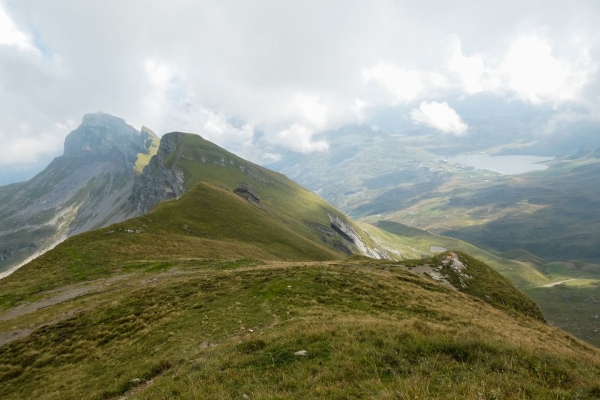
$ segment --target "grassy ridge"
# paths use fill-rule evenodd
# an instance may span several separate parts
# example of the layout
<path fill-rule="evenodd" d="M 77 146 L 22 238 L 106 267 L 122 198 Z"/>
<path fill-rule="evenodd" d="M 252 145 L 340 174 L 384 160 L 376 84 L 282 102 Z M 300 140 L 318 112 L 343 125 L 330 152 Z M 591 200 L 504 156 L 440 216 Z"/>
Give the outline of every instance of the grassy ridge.
<path fill-rule="evenodd" d="M 568 397 L 591 398 L 600 394 L 596 378 L 600 372 L 600 352 L 532 318 L 511 316 L 471 296 L 453 291 L 412 273 L 392 262 L 370 262 L 359 259 L 342 262 L 312 263 L 239 263 L 189 262 L 163 266 L 157 271 L 153 263 L 106 285 L 105 279 L 94 283 L 96 292 L 0 323 L 0 330 L 24 328 L 51 322 L 36 329 L 26 338 L 0 347 L 0 396 L 4 398 L 115 398 L 123 394 L 132 394 L 134 398 L 235 398 L 246 394 L 254 398 L 283 398 L 296 397 L 341 398 L 375 396 L 382 398 L 467 398 L 519 398 Z M 304 357 L 293 354 L 301 350 L 308 352 Z M 69 315 L 56 323 L 50 320 Z"/>
<path fill-rule="evenodd" d="M 358 256 L 347 258 L 323 244 L 309 223 L 329 224 L 327 213 L 341 214 L 318 197 L 276 173 L 257 167 L 194 135 L 187 135 L 164 163 L 184 171 L 188 191 L 181 199 L 162 203 L 145 216 L 73 237 L 0 282 L 0 398 L 30 399 L 203 398 L 302 398 L 599 398 L 600 351 L 543 322 L 533 303 L 483 263 L 459 252 L 474 279 L 458 291 L 407 270 L 411 266 L 440 261 L 439 257 L 427 260 L 377 261 Z M 239 183 L 250 179 L 262 201 L 259 207 L 231 192 Z M 393 236 L 369 227 L 354 225 L 369 244 L 393 240 Z M 399 246 L 407 255 L 415 250 L 400 242 Z M 415 237 L 420 245 L 430 238 Z"/>
<path fill-rule="evenodd" d="M 309 227 L 308 222 L 329 226 L 330 222 L 328 214 L 337 216 L 349 224 L 354 225 L 342 213 L 318 196 L 281 174 L 251 163 L 194 134 L 187 134 L 165 160 L 163 164 L 169 168 L 176 167 L 184 172 L 186 189 L 190 189 L 200 182 L 211 183 L 232 191 L 242 182 L 249 182 L 255 189 L 264 208 L 275 218 L 287 225 L 297 233 L 318 243 L 322 243 L 317 232 Z M 356 228 L 365 243 L 372 246 L 374 242 L 366 235 L 362 235 L 361 230 Z"/>
<path fill-rule="evenodd" d="M 448 281 L 460 291 L 478 298 L 495 307 L 508 312 L 516 312 L 536 319 L 543 322 L 544 320 L 542 313 L 534 301 L 512 285 L 510 281 L 481 261 L 463 252 L 456 252 L 458 259 L 465 267 L 464 273 L 468 275 L 468 278 L 463 278 L 445 262 L 443 261 L 449 257 L 453 257 L 453 253 L 445 252 L 431 258 L 429 262 L 440 267 L 440 272 L 447 276 Z"/>
<path fill-rule="evenodd" d="M 265 210 L 251 204 L 226 189 L 201 182 L 190 190 L 181 199 L 162 203 L 149 214 L 101 229 L 74 236 L 0 282 L 0 304 L 4 303 L 5 307 L 32 296 L 41 291 L 52 289 L 63 285 L 110 276 L 122 272 L 126 263 L 139 260 L 170 261 L 177 259 L 214 259 L 227 260 L 245 258 L 265 260 L 328 260 L 341 259 L 343 255 L 318 242 L 305 238 Z"/>
<path fill-rule="evenodd" d="M 470 244 L 461 240 L 435 234 L 416 228 L 411 227 L 392 221 L 383 220 L 375 223 L 376 226 L 397 236 L 397 240 L 407 245 L 410 245 L 426 254 L 429 253 L 431 246 L 439 246 L 464 252 L 475 257 L 489 265 L 506 277 L 516 286 L 520 287 L 545 284 L 550 282 L 547 276 L 540 271 L 538 265 L 527 260 L 520 261 L 501 257 Z"/>

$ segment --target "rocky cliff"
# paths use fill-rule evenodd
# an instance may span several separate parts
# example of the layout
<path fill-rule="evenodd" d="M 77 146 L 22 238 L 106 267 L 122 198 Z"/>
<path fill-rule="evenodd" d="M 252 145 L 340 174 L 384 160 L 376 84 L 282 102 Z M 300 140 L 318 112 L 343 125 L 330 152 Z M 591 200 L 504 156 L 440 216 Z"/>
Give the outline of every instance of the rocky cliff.
<path fill-rule="evenodd" d="M 175 166 L 170 168 L 164 165 L 165 161 L 169 155 L 173 153 L 173 157 L 178 157 L 175 153 L 178 145 L 186 135 L 178 132 L 173 132 L 164 135 L 161 139 L 159 148 L 157 153 L 150 161 L 141 174 L 136 177 L 132 191 L 132 195 L 129 201 L 130 207 L 136 215 L 141 215 L 146 213 L 152 209 L 155 205 L 162 201 L 179 198 L 185 192 L 184 179 L 184 174 L 182 170 Z"/>
<path fill-rule="evenodd" d="M 386 250 L 377 246 L 369 246 L 361 236 L 350 224 L 339 217 L 329 214 L 328 215 L 332 229 L 358 250 L 361 254 L 374 259 L 392 259 Z"/>
<path fill-rule="evenodd" d="M 141 132 L 126 124 L 124 120 L 107 114 L 96 113 L 84 115 L 81 125 L 66 137 L 63 156 L 56 158 L 39 174 L 27 182 L 0 187 L 0 255 L 0 272 L 8 270 L 49 249 L 69 236 L 120 221 L 135 214 L 124 207 L 133 189 L 135 173 L 133 167 L 140 155 L 147 155 L 155 137 L 149 129 Z"/>
<path fill-rule="evenodd" d="M 80 126 L 69 134 L 65 140 L 63 158 L 77 158 L 91 160 L 99 160 L 122 161 L 133 166 L 137 159 L 139 153 L 146 153 L 151 144 L 151 139 L 148 130 L 139 131 L 127 124 L 123 119 L 104 113 L 85 114 Z"/>

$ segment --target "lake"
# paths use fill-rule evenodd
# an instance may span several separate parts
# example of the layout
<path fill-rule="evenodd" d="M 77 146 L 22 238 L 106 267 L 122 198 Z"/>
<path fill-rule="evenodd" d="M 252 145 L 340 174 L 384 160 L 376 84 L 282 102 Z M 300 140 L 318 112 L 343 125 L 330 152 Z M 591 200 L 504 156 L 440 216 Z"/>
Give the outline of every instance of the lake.
<path fill-rule="evenodd" d="M 454 157 L 448 157 L 448 164 L 457 163 L 473 167 L 477 169 L 487 170 L 507 175 L 513 175 L 528 172 L 545 170 L 549 166 L 539 163 L 552 160 L 554 157 L 546 157 L 522 155 L 492 156 L 485 154 L 470 154 L 466 155 L 461 155 Z"/>

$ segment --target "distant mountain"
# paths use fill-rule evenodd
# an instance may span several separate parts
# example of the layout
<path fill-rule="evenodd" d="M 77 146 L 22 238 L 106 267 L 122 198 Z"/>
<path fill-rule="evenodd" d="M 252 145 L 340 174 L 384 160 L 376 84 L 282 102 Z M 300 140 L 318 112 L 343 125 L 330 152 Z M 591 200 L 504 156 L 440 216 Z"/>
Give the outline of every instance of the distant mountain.
<path fill-rule="evenodd" d="M 249 162 L 196 135 L 177 132 L 165 134 L 161 139 L 158 152 L 136 179 L 126 208 L 136 215 L 143 215 L 151 211 L 160 202 L 179 199 L 193 188 L 199 197 L 214 191 L 216 204 L 205 203 L 207 216 L 229 222 L 231 229 L 224 237 L 244 237 L 246 242 L 267 240 L 260 234 L 262 222 L 256 226 L 236 225 L 237 210 L 232 202 L 230 211 L 223 209 L 220 213 L 214 214 L 207 211 L 221 209 L 219 197 L 225 202 L 230 198 L 236 200 L 243 199 L 252 206 L 246 212 L 263 214 L 262 219 L 280 227 L 270 226 L 269 231 L 280 230 L 284 237 L 297 237 L 292 242 L 314 242 L 311 246 L 324 247 L 326 253 L 331 251 L 348 255 L 359 254 L 379 259 L 392 257 L 388 250 L 378 245 L 361 229 L 339 211 L 320 198 L 285 176 Z M 188 218 L 202 218 L 191 214 Z M 212 230 L 212 236 L 219 230 Z"/>
<path fill-rule="evenodd" d="M 136 181 L 128 203 L 144 215 L 71 237 L 0 282 L 0 395 L 1 399 L 156 398 L 393 398 L 404 392 L 411 398 L 498 398 L 552 398 L 556 397 L 593 398 L 598 394 L 599 350 L 545 323 L 537 305 L 486 264 L 460 251 L 446 251 L 431 257 L 399 261 L 370 259 L 388 250 L 377 245 L 377 227 L 355 224 L 326 202 L 284 176 L 248 162 L 195 135 L 174 132 L 163 136 L 158 153 Z M 417 241 L 429 240 L 426 232 L 395 226 Z"/>
<path fill-rule="evenodd" d="M 401 184 L 411 184 L 418 185 L 424 190 L 434 187 L 448 178 L 449 174 L 446 167 L 436 162 L 436 156 L 421 149 L 405 145 L 387 133 L 375 131 L 369 126 L 350 126 L 327 134 L 325 138 L 329 144 L 329 150 L 325 152 L 306 154 L 293 153 L 287 154 L 278 162 L 268 165 L 268 167 L 285 174 L 316 193 L 351 216 L 357 215 L 356 209 L 366 202 L 389 189 Z"/>
<path fill-rule="evenodd" d="M 147 213 L 159 202 L 179 198 L 199 182 L 212 184 L 251 198 L 255 195 L 260 208 L 268 210 L 280 222 L 289 223 L 290 204 L 297 204 L 293 215 L 302 215 L 302 225 L 292 221 L 290 228 L 304 237 L 317 241 L 318 245 L 347 255 L 360 254 L 376 258 L 392 258 L 388 250 L 374 243 L 372 239 L 337 210 L 286 177 L 250 163 L 195 135 L 176 132 L 164 135 L 160 141 L 152 131 L 144 127 L 139 131 L 128 125 L 122 119 L 98 112 L 84 116 L 82 124 L 65 138 L 64 155 L 55 159 L 46 169 L 28 182 L 0 187 L 0 272 L 13 268 L 48 250 L 68 237 Z M 396 251 L 395 258 L 407 252 Z M 315 214 L 315 206 L 322 211 Z"/>
<path fill-rule="evenodd" d="M 458 247 L 447 236 L 463 240 L 479 248 L 469 248 L 468 252 L 482 258 L 537 300 L 547 319 L 592 343 L 599 343 L 597 332 L 600 327 L 593 302 L 600 297 L 600 217 L 597 211 L 600 206 L 598 135 L 592 133 L 598 123 L 581 121 L 570 125 L 572 132 L 559 124 L 557 132 L 541 134 L 555 115 L 526 114 L 517 118 L 497 117 L 468 121 L 472 131 L 461 137 L 422 130 L 391 135 L 361 127 L 350 127 L 324 136 L 330 145 L 327 153 L 287 156 L 272 166 L 302 183 L 357 220 L 372 223 L 404 238 L 404 244 L 427 244 Z M 510 176 L 444 161 L 442 155 L 464 153 L 469 151 L 503 154 L 557 155 L 546 170 Z M 404 235 L 395 222 L 425 230 L 428 234 Z M 440 155 L 413 150 L 412 146 L 418 146 Z"/>
<path fill-rule="evenodd" d="M 29 181 L 0 187 L 0 272 L 5 271 L 50 248 L 66 238 L 75 234 L 123 220 L 133 215 L 132 211 L 124 208 L 130 196 L 136 174 L 134 167 L 140 158 L 147 157 L 155 150 L 158 139 L 149 129 L 143 128 L 141 132 L 126 124 L 124 120 L 104 113 L 86 114 L 80 126 L 66 137 L 63 156 L 55 158 L 44 170 Z"/>

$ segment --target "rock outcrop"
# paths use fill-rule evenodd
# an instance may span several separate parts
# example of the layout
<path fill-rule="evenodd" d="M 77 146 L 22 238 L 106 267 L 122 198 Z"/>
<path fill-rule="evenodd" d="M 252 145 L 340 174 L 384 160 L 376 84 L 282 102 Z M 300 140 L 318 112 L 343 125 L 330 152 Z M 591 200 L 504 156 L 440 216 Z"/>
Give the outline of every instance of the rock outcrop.
<path fill-rule="evenodd" d="M 141 174 L 136 177 L 131 196 L 129 202 L 136 215 L 141 215 L 150 211 L 154 206 L 160 202 L 171 199 L 177 199 L 183 195 L 185 191 L 184 172 L 175 166 L 170 168 L 164 165 L 166 158 L 173 153 L 186 134 L 177 132 L 173 132 L 164 135 L 161 139 L 158 153 L 150 161 Z"/>
<path fill-rule="evenodd" d="M 99 228 L 131 217 L 135 214 L 124 207 L 133 190 L 135 173 L 133 167 L 140 155 L 149 155 L 148 150 L 155 136 L 148 130 L 141 132 L 126 124 L 125 120 L 103 113 L 84 115 L 81 125 L 66 137 L 63 156 L 55 158 L 43 171 L 29 181 L 0 187 L 0 255 L 0 271 L 12 270 L 33 257 L 46 251 L 70 236 L 93 229 Z"/>
<path fill-rule="evenodd" d="M 361 237 L 354 228 L 340 218 L 334 215 L 328 214 L 331 226 L 335 231 L 359 250 L 362 255 L 376 259 L 392 259 L 385 250 L 367 246 Z"/>
<path fill-rule="evenodd" d="M 131 167 L 136 162 L 138 153 L 145 153 L 150 146 L 151 140 L 147 132 L 141 132 L 126 123 L 123 119 L 102 113 L 86 114 L 80 126 L 69 134 L 65 140 L 63 157 L 68 158 L 75 158 L 100 161 L 109 160 L 121 160 Z"/>
<path fill-rule="evenodd" d="M 250 184 L 246 182 L 241 182 L 238 186 L 233 192 L 247 201 L 251 203 L 260 208 L 263 208 L 260 202 L 260 198 L 257 194 L 255 188 Z"/>

